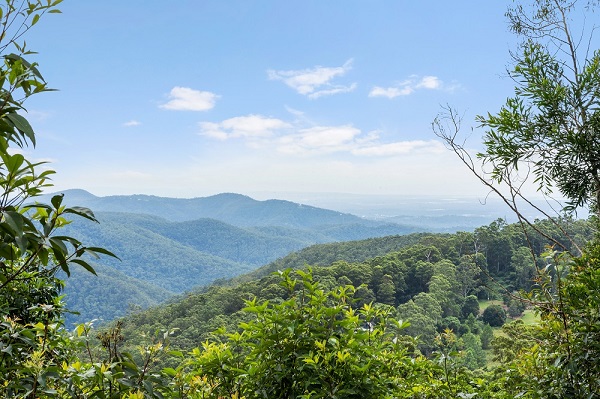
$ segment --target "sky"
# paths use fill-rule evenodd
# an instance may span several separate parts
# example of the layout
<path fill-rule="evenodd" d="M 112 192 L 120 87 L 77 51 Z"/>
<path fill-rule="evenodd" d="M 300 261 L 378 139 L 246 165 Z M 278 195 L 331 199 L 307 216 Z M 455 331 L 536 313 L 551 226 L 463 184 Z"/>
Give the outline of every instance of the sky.
<path fill-rule="evenodd" d="M 486 191 L 432 133 L 431 122 L 447 103 L 464 115 L 463 131 L 473 152 L 481 148 L 482 131 L 476 127 L 475 115 L 495 113 L 513 91 L 513 83 L 504 75 L 518 39 L 509 32 L 504 14 L 509 1 L 463 0 L 459 1 L 351 0 L 314 1 L 182 0 L 65 0 L 60 6 L 62 14 L 45 15 L 24 38 L 49 86 L 58 90 L 36 95 L 25 104 L 38 139 L 36 149 L 26 149 L 31 159 L 48 161 L 55 172 L 54 191 L 80 187 L 96 195 L 146 194 L 189 198 L 228 192 L 285 199 L 301 192 L 388 195 L 484 195 Z"/>

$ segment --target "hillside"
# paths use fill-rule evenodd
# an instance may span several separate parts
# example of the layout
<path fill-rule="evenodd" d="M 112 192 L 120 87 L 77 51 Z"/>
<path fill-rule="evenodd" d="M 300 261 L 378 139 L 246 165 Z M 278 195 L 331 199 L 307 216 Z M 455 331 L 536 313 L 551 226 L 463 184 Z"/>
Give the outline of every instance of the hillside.
<path fill-rule="evenodd" d="M 129 316 L 124 319 L 124 333 L 130 337 L 130 344 L 136 342 L 136 333 L 159 330 L 177 329 L 172 341 L 176 347 L 187 350 L 202 342 L 216 329 L 222 326 L 234 331 L 240 322 L 251 316 L 242 312 L 244 301 L 253 297 L 278 303 L 288 295 L 281 285 L 278 272 L 288 268 L 303 269 L 309 264 L 313 269 L 314 278 L 325 290 L 340 285 L 353 285 L 356 289 L 357 306 L 371 301 L 394 306 L 403 320 L 409 319 L 413 327 L 406 329 L 407 334 L 421 337 L 422 351 L 431 351 L 435 334 L 450 326 L 457 332 L 468 331 L 482 333 L 482 326 L 468 326 L 468 316 L 474 306 L 473 297 L 504 299 L 507 307 L 519 313 L 521 304 L 512 302 L 503 293 L 532 287 L 535 270 L 527 258 L 527 239 L 517 225 L 499 225 L 494 223 L 489 226 L 482 226 L 477 233 L 437 234 L 416 234 L 378 238 L 350 242 L 318 244 L 293 253 L 252 272 L 177 298 L 165 304 Z M 592 237 L 593 233 L 586 221 L 580 220 L 563 225 L 570 235 L 583 239 Z M 529 238 L 542 252 L 547 239 L 532 233 Z M 475 241 L 484 252 L 475 253 Z"/>
<path fill-rule="evenodd" d="M 154 284 L 128 276 L 120 271 L 108 266 L 94 264 L 97 277 L 80 268 L 72 268 L 70 278 L 66 280 L 67 284 L 64 292 L 68 309 L 76 312 L 79 314 L 67 314 L 65 320 L 66 327 L 71 328 L 75 324 L 96 319 L 101 322 L 124 316 L 129 313 L 160 304 L 174 295 L 174 292 L 162 288 Z"/>
<path fill-rule="evenodd" d="M 395 224 L 365 220 L 351 215 L 284 201 L 256 201 L 248 197 L 234 194 L 224 194 L 211 197 L 186 200 L 145 196 L 96 197 L 82 190 L 71 190 L 64 193 L 68 204 L 93 208 L 100 224 L 78 219 L 65 228 L 65 234 L 75 236 L 88 245 L 108 248 L 121 259 L 102 259 L 103 275 L 97 278 L 78 273 L 67 281 L 66 300 L 69 307 L 82 313 L 79 317 L 69 316 L 68 322 L 101 318 L 108 320 L 123 315 L 128 307 L 145 307 L 156 304 L 173 294 L 183 293 L 219 280 L 228 279 L 253 270 L 301 249 L 316 244 L 410 233 L 415 229 Z M 105 295 L 110 292 L 120 292 L 122 283 L 135 288 L 130 296 Z M 145 297 L 142 287 L 148 287 L 149 291 L 160 290 L 160 294 Z M 112 270 L 125 278 L 106 278 Z M 97 302 L 107 304 L 97 308 L 84 304 Z M 71 288 L 82 286 L 90 287 L 87 291 Z M 120 212 L 107 212 L 103 209 L 114 209 Z"/>
<path fill-rule="evenodd" d="M 306 265 L 319 266 L 327 266 L 337 261 L 354 262 L 361 262 L 396 251 L 402 248 L 422 242 L 427 237 L 437 237 L 443 235 L 424 233 L 412 233 L 414 234 L 379 237 L 361 240 L 331 243 L 315 244 L 276 260 L 255 270 L 230 279 L 217 279 L 216 284 L 229 286 L 262 278 L 280 270 L 301 268 Z"/>

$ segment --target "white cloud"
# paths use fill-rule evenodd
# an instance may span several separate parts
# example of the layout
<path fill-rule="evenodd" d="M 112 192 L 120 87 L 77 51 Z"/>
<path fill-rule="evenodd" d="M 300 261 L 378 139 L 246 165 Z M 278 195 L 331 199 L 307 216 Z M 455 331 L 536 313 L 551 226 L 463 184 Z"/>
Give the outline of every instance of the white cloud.
<path fill-rule="evenodd" d="M 438 89 L 442 87 L 442 82 L 438 77 L 434 76 L 425 76 L 417 83 L 416 88 L 434 89 Z"/>
<path fill-rule="evenodd" d="M 129 121 L 124 123 L 123 126 L 128 127 L 138 126 L 142 123 L 136 120 L 131 120 Z"/>
<path fill-rule="evenodd" d="M 415 140 L 413 141 L 404 141 L 389 143 L 371 145 L 353 149 L 352 153 L 355 155 L 366 156 L 385 157 L 420 153 L 437 154 L 446 152 L 446 148 L 439 141 L 433 140 L 426 141 L 420 140 Z"/>
<path fill-rule="evenodd" d="M 419 89 L 434 90 L 444 89 L 444 83 L 437 76 L 424 76 L 420 79 L 416 76 L 411 76 L 411 78 L 390 87 L 383 88 L 385 87 L 376 86 L 372 88 L 369 94 L 369 97 L 386 97 L 391 99 L 400 96 L 407 96 Z"/>
<path fill-rule="evenodd" d="M 411 87 L 406 86 L 404 87 L 395 87 L 383 88 L 377 86 L 373 88 L 369 94 L 369 97 L 381 97 L 394 98 L 400 96 L 404 96 L 412 94 L 415 90 Z"/>
<path fill-rule="evenodd" d="M 221 140 L 233 138 L 245 138 L 249 139 L 256 138 L 266 138 L 272 136 L 275 131 L 292 127 L 289 124 L 279 119 L 266 117 L 261 115 L 249 115 L 230 118 L 219 123 L 207 122 L 200 122 L 201 134 L 202 135 Z"/>
<path fill-rule="evenodd" d="M 335 94 L 344 93 L 350 92 L 356 89 L 357 85 L 356 83 L 352 83 L 351 85 L 347 86 L 332 86 L 332 88 L 318 91 L 312 93 L 307 96 L 311 99 L 316 99 L 321 97 Z"/>
<path fill-rule="evenodd" d="M 290 154 L 323 153 L 327 153 L 343 151 L 348 151 L 354 144 L 355 138 L 361 134 L 360 130 L 349 125 L 341 126 L 317 126 L 300 130 L 296 133 L 280 138 L 278 145 L 278 151 L 284 153 Z"/>
<path fill-rule="evenodd" d="M 437 154 L 448 152 L 441 142 L 434 140 L 413 140 L 385 142 L 380 137 L 381 132 L 376 130 L 365 132 L 351 125 L 325 126 L 312 124 L 305 119 L 301 119 L 291 122 L 259 115 L 249 115 L 231 118 L 220 122 L 199 122 L 201 136 L 223 141 L 236 139 L 243 142 L 250 148 L 293 156 L 316 156 L 336 153 L 346 155 L 363 158 L 368 157 L 379 158 Z"/>
<path fill-rule="evenodd" d="M 286 105 L 285 107 L 286 111 L 298 118 L 304 118 L 305 116 L 305 112 L 295 109 Z"/>
<path fill-rule="evenodd" d="M 313 68 L 300 70 L 285 70 L 283 71 L 269 70 L 267 72 L 269 79 L 282 81 L 300 94 L 305 95 L 312 99 L 315 99 L 324 96 L 353 91 L 357 87 L 356 82 L 349 85 L 337 85 L 330 82 L 335 78 L 345 75 L 352 68 L 352 58 L 340 67 L 327 67 L 317 66 Z"/>
<path fill-rule="evenodd" d="M 195 90 L 190 88 L 176 86 L 170 92 L 169 96 L 170 100 L 166 103 L 159 106 L 161 108 L 169 110 L 186 111 L 204 111 L 212 109 L 214 107 L 215 103 L 219 96 L 211 92 Z"/>

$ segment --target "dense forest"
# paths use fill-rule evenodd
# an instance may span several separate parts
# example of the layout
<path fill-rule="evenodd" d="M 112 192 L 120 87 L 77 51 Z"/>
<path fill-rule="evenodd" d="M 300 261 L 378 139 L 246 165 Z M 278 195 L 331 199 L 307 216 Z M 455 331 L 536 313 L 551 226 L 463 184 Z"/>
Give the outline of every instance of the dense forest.
<path fill-rule="evenodd" d="M 532 265 L 527 238 L 538 248 L 537 259 L 553 242 L 534 232 L 525 233 L 518 224 L 508 225 L 499 220 L 472 233 L 462 232 L 454 234 L 420 234 L 376 238 L 360 241 L 315 245 L 289 255 L 253 272 L 207 287 L 196 293 L 189 293 L 167 304 L 144 311 L 135 312 L 119 322 L 126 346 L 139 345 L 140 332 L 165 331 L 174 330 L 169 340 L 172 348 L 188 351 L 201 343 L 221 326 L 235 332 L 239 323 L 246 320 L 247 314 L 244 310 L 249 300 L 280 302 L 289 299 L 289 294 L 281 283 L 281 271 L 310 269 L 311 281 L 318 284 L 319 289 L 330 291 L 338 287 L 353 287 L 352 308 L 358 310 L 366 304 L 392 306 L 394 317 L 409 321 L 411 325 L 402 332 L 419 339 L 418 347 L 423 353 L 432 354 L 436 335 L 449 328 L 459 335 L 468 332 L 482 333 L 487 323 L 499 328 L 507 317 L 518 318 L 531 303 L 520 299 L 519 292 L 529 292 L 536 285 L 535 272 L 545 265 Z M 561 220 L 554 227 L 549 220 L 536 222 L 536 229 L 555 230 L 555 238 L 561 239 L 561 227 L 568 235 L 579 238 L 577 244 L 582 246 L 593 237 L 592 223 L 581 220 Z M 502 304 L 500 311 L 502 322 L 482 323 L 479 302 L 495 300 Z M 490 349 L 490 335 L 484 341 L 483 349 Z M 483 354 L 479 345 L 477 353 Z M 486 327 L 487 335 L 492 331 Z"/>
<path fill-rule="evenodd" d="M 286 201 L 256 201 L 244 196 L 230 194 L 218 196 L 221 207 L 215 206 L 214 197 L 200 198 L 184 207 L 192 217 L 200 215 L 211 216 L 206 218 L 183 220 L 167 220 L 155 214 L 132 213 L 141 211 L 152 212 L 160 204 L 166 210 L 180 203 L 180 199 L 153 197 L 127 212 L 93 212 L 100 223 L 87 220 L 65 226 L 63 232 L 91 245 L 110 249 L 119 258 L 95 263 L 97 276 L 76 269 L 67 281 L 64 292 L 67 308 L 76 309 L 79 314 L 67 314 L 66 321 L 67 326 L 93 319 L 111 320 L 124 315 L 131 305 L 144 308 L 157 304 L 169 297 L 218 280 L 247 272 L 312 244 L 380 236 L 406 234 L 415 231 L 415 227 L 365 220 L 355 216 L 313 207 L 308 207 Z M 137 196 L 106 197 L 100 198 L 80 190 L 67 190 L 64 201 L 81 198 L 84 204 L 104 204 L 102 208 L 112 204 L 119 210 L 131 203 L 138 204 Z M 268 222 L 276 225 L 268 226 L 257 222 L 254 212 L 271 213 Z M 217 219 L 233 221 L 237 218 L 235 225 Z M 183 218 L 175 214 L 176 219 Z"/>
<path fill-rule="evenodd" d="M 64 282 L 80 271 L 100 276 L 109 269 L 96 264 L 119 257 L 109 249 L 87 243 L 66 227 L 73 220 L 99 221 L 89 208 L 67 205 L 60 194 L 36 203 L 54 172 L 28 160 L 21 148 L 35 144 L 35 133 L 23 114 L 28 97 L 49 90 L 36 65 L 25 60 L 31 53 L 19 40 L 42 16 L 58 12 L 59 1 L 7 0 L 0 14 L 2 64 L 0 68 L 0 188 L 0 396 L 8 398 L 503 398 L 600 398 L 600 240 L 598 236 L 600 195 L 598 127 L 600 120 L 600 52 L 585 51 L 582 57 L 567 15 L 577 6 L 594 7 L 597 3 L 537 0 L 529 8 L 517 3 L 506 12 L 512 30 L 523 39 L 508 73 L 515 83 L 515 93 L 498 112 L 477 118 L 484 131 L 484 149 L 476 158 L 486 166 L 481 171 L 460 138 L 460 115 L 450 108 L 433 122 L 434 131 L 480 181 L 517 215 L 519 223 L 509 224 L 499 220 L 470 232 L 450 234 L 415 234 L 312 246 L 234 280 L 223 280 L 147 310 L 131 309 L 129 316 L 98 329 L 91 320 L 70 331 L 65 325 L 66 308 L 63 299 Z M 544 195 L 557 190 L 567 201 L 560 214 L 533 221 L 523 215 L 521 204 L 533 205 L 523 193 L 523 168 Z M 577 208 L 591 210 L 588 221 L 572 218 Z M 154 297 L 168 293 L 159 290 L 146 293 Z"/>

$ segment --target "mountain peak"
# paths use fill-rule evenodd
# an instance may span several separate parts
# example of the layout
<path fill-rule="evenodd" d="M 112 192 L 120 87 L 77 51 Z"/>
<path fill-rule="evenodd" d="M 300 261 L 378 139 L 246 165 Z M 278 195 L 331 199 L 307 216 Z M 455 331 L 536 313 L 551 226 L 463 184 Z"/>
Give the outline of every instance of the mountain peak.
<path fill-rule="evenodd" d="M 43 194 L 45 196 L 52 197 L 59 194 L 64 194 L 66 198 L 70 201 L 75 201 L 79 199 L 90 200 L 100 198 L 85 190 L 81 189 L 68 189 L 66 190 L 56 192 Z"/>

